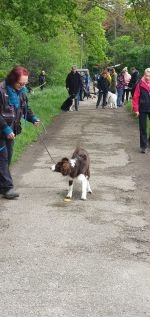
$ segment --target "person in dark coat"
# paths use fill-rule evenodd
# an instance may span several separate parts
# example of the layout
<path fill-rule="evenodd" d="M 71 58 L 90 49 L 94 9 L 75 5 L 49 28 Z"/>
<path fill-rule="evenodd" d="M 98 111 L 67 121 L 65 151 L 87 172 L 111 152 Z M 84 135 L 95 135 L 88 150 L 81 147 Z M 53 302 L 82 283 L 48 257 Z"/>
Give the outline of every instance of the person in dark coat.
<path fill-rule="evenodd" d="M 133 97 L 136 85 L 140 77 L 139 71 L 134 67 L 132 67 L 131 70 L 131 78 L 129 83 L 128 86 L 131 91 L 131 93 L 132 97 Z"/>
<path fill-rule="evenodd" d="M 98 94 L 98 99 L 96 105 L 96 107 L 97 109 L 101 101 L 102 96 L 103 98 L 102 108 L 105 108 L 106 104 L 106 100 L 109 89 L 110 83 L 108 79 L 107 78 L 107 71 L 105 71 L 103 72 L 102 73 L 100 77 L 101 78 L 97 80 L 97 87 L 99 91 Z"/>
<path fill-rule="evenodd" d="M 79 98 L 80 90 L 82 86 L 82 82 L 81 75 L 77 72 L 77 68 L 76 66 L 72 66 L 71 72 L 67 75 L 66 82 L 66 87 L 70 96 L 74 99 L 75 109 L 77 112 L 79 103 Z M 72 110 L 72 109 L 73 108 L 69 109 Z"/>
<path fill-rule="evenodd" d="M 46 81 L 46 77 L 44 69 L 43 72 L 42 70 L 39 76 L 39 85 L 41 90 L 43 90 L 44 86 L 45 88 Z"/>
<path fill-rule="evenodd" d="M 21 133 L 21 119 L 23 115 L 24 119 L 30 122 L 35 126 L 38 126 L 40 122 L 34 115 L 32 111 L 28 105 L 28 100 L 26 96 L 27 89 L 25 87 L 28 82 L 28 77 L 29 73 L 27 69 L 20 66 L 18 66 L 13 69 L 9 73 L 6 78 L 0 85 L 0 194 L 2 194 L 4 198 L 9 199 L 13 199 L 18 197 L 19 195 L 14 189 L 12 177 L 10 173 L 9 167 L 12 158 L 14 141 L 16 136 Z"/>

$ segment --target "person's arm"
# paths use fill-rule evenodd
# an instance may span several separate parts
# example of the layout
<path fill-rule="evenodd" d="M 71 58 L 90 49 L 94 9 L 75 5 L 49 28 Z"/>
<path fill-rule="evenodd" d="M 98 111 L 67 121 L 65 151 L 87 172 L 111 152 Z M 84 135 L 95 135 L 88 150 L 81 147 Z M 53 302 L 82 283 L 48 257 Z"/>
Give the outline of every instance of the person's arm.
<path fill-rule="evenodd" d="M 26 96 L 25 96 L 23 104 L 23 116 L 26 121 L 27 119 L 27 121 L 32 123 L 36 126 L 38 126 L 40 124 L 40 120 L 34 115 L 31 109 L 28 105 L 28 100 Z"/>
<path fill-rule="evenodd" d="M 0 133 L 4 133 L 2 134 L 5 135 L 6 138 L 10 139 L 14 139 L 15 137 L 15 135 L 11 127 L 9 126 L 4 118 L 3 114 L 2 116 L 3 103 L 3 99 L 1 93 L 0 94 Z"/>
<path fill-rule="evenodd" d="M 69 77 L 70 77 L 68 73 L 66 80 L 66 89 L 69 89 Z"/>

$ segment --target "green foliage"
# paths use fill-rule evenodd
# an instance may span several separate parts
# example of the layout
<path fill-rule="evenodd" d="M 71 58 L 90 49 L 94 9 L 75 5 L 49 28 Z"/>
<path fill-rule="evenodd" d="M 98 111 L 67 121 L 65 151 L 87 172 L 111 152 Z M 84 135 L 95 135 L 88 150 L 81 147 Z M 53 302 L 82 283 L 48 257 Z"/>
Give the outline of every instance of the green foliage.
<path fill-rule="evenodd" d="M 129 0 L 130 6 L 126 14 L 128 20 L 131 26 L 131 29 L 133 36 L 134 37 L 143 44 L 146 45 L 149 43 L 150 39 L 150 1 L 148 0 Z M 137 31 L 135 34 L 135 30 Z"/>
<path fill-rule="evenodd" d="M 106 16 L 104 12 L 104 11 L 97 7 L 94 7 L 83 16 L 81 21 L 80 24 L 81 32 L 82 30 L 85 40 L 85 57 L 88 61 L 89 56 L 92 64 L 98 63 L 102 63 L 107 61 L 106 53 L 106 48 L 108 44 L 105 35 L 105 31 L 102 24 Z"/>
<path fill-rule="evenodd" d="M 13 66 L 18 63 L 21 58 L 23 59 L 27 56 L 29 48 L 29 39 L 27 33 L 23 31 L 20 25 L 17 21 L 7 20 L 8 21 L 2 20 L 1 20 L 0 24 L 1 28 L 0 43 L 0 57 L 1 55 L 0 62 L 0 70 L 1 68 L 0 76 L 1 78 L 6 75 L 6 74 L 10 69 Z"/>
<path fill-rule="evenodd" d="M 116 39 L 109 48 L 109 53 L 112 58 L 112 63 L 121 63 L 122 65 L 122 62 L 127 65 L 129 61 L 128 58 L 130 59 L 128 55 L 129 51 L 134 47 L 135 47 L 135 43 L 132 37 L 125 35 L 117 38 Z"/>
<path fill-rule="evenodd" d="M 101 61 L 107 60 L 105 52 L 107 44 L 105 37 L 105 32 L 102 24 L 104 20 L 104 12 L 97 8 L 93 9 L 84 15 L 84 10 L 87 0 L 40 0 L 32 1 L 28 0 L 24 1 L 18 0 L 0 0 L 0 23 L 1 27 L 0 42 L 0 51 L 1 55 L 0 66 L 0 75 L 2 79 L 6 74 L 14 65 L 19 64 L 29 68 L 33 85 L 37 85 L 39 72 L 44 69 L 47 75 L 47 80 L 49 84 L 59 84 L 64 83 L 64 79 L 72 64 L 76 64 L 80 67 L 80 56 L 81 52 L 80 43 L 80 32 L 84 33 L 83 61 L 87 63 L 89 58 L 93 63 Z"/>
<path fill-rule="evenodd" d="M 143 73 L 145 68 L 149 67 L 150 46 L 150 45 L 140 45 L 134 41 L 134 39 L 130 36 L 121 36 L 123 37 L 118 37 L 111 47 L 110 48 L 110 54 L 112 57 L 112 63 L 121 63 L 121 67 L 128 66 L 129 68 L 134 66 L 139 70 L 141 74 Z"/>

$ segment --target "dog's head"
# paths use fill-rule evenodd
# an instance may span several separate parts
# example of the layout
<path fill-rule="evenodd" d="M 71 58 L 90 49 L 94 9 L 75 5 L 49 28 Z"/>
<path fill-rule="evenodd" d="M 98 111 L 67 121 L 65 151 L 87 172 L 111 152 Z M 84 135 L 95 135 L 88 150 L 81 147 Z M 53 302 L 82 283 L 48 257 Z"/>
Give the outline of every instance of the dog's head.
<path fill-rule="evenodd" d="M 71 171 L 71 166 L 70 162 L 68 158 L 63 158 L 62 160 L 56 163 L 57 164 L 52 166 L 52 170 L 60 173 L 64 176 L 70 175 Z"/>

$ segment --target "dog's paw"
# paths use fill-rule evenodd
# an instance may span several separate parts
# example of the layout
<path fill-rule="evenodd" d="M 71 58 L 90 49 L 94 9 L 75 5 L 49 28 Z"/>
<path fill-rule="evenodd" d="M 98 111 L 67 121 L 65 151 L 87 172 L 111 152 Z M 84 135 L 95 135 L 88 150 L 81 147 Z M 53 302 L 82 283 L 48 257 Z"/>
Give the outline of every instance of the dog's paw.
<path fill-rule="evenodd" d="M 83 197 L 82 195 L 81 199 L 82 201 L 86 201 L 86 197 Z"/>
<path fill-rule="evenodd" d="M 72 199 L 72 196 L 70 195 L 66 195 L 66 197 L 64 198 Z"/>
<path fill-rule="evenodd" d="M 55 171 L 55 164 L 54 164 L 49 168 L 53 171 Z"/>

